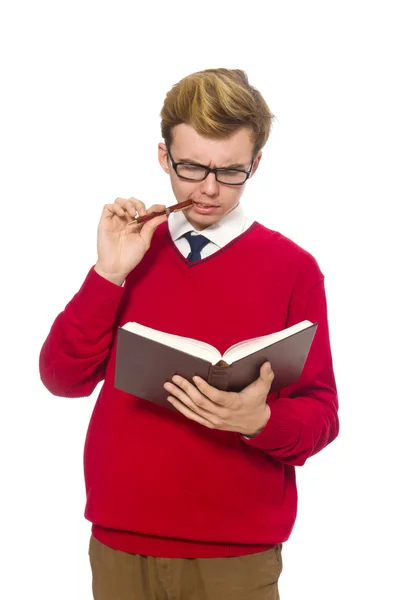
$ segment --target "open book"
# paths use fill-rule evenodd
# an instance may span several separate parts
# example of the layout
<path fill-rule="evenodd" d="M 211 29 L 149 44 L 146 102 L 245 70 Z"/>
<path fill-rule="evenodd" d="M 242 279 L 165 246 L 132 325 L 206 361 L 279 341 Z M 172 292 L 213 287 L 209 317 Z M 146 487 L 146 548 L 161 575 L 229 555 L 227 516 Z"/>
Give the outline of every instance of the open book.
<path fill-rule="evenodd" d="M 260 368 L 265 361 L 270 360 L 275 376 L 271 391 L 277 391 L 299 380 L 318 325 L 309 321 L 303 321 L 284 330 L 267 335 L 242 341 L 229 348 L 223 355 L 214 347 L 204 342 L 159 331 L 131 321 L 118 329 L 115 377 L 115 387 L 121 390 L 172 409 L 172 405 L 166 399 L 168 394 L 163 385 L 177 374 L 191 381 L 194 375 L 200 376 L 213 386 L 219 389 L 229 391 L 240 391 L 259 377 Z"/>

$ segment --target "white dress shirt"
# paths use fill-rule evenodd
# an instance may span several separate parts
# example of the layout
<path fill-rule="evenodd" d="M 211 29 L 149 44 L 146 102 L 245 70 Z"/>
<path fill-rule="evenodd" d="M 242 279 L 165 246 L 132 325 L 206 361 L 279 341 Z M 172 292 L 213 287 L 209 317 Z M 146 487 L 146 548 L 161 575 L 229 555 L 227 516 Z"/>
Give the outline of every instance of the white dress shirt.
<path fill-rule="evenodd" d="M 201 252 L 201 257 L 206 258 L 223 247 L 240 235 L 250 227 L 254 221 L 246 216 L 240 204 L 238 204 L 235 208 L 217 223 L 209 226 L 201 231 L 196 230 L 187 219 L 182 211 L 175 212 L 170 214 L 168 220 L 169 231 L 175 244 L 183 256 L 187 257 L 190 252 L 190 245 L 184 234 L 190 232 L 194 235 L 205 235 L 210 241 Z"/>

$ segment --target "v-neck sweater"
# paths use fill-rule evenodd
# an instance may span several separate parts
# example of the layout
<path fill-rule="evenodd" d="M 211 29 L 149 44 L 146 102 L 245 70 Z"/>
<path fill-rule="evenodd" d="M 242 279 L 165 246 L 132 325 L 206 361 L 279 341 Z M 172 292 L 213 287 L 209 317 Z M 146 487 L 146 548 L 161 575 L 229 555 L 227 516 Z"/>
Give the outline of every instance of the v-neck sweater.
<path fill-rule="evenodd" d="M 68 397 L 89 396 L 103 379 L 88 429 L 84 454 L 84 466 L 87 498 L 85 516 L 93 524 L 92 533 L 99 541 L 115 549 L 140 555 L 183 558 L 236 556 L 262 551 L 287 540 L 294 526 L 297 507 L 295 469 L 333 440 L 338 434 L 337 397 L 329 339 L 323 275 L 315 259 L 306 251 L 284 236 L 255 222 L 249 229 L 214 254 L 195 263 L 190 263 L 175 246 L 165 222 L 156 230 L 149 250 L 141 262 L 127 277 L 123 288 L 103 279 L 92 267 L 80 289 L 56 319 L 41 351 L 40 370 L 42 381 L 53 394 Z M 180 414 L 118 390 L 114 386 L 117 327 L 131 320 L 168 333 L 199 339 L 213 345 L 222 353 L 237 342 L 283 329 L 305 319 L 319 324 L 301 379 L 295 384 L 267 397 L 272 417 L 261 433 L 251 440 L 238 433 L 205 428 Z"/>

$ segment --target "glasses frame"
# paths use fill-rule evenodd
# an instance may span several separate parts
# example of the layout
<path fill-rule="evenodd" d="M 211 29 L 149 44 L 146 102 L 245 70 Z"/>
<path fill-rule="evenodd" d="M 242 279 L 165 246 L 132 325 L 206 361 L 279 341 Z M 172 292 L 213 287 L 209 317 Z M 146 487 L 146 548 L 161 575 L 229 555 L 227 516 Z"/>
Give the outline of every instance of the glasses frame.
<path fill-rule="evenodd" d="M 211 168 L 201 164 L 181 162 L 176 163 L 173 158 L 170 151 L 169 147 L 167 145 L 167 151 L 173 168 L 177 176 L 181 179 L 187 181 L 202 181 L 206 179 L 210 173 L 214 173 L 216 180 L 223 185 L 234 186 L 240 186 L 245 184 L 249 177 L 250 177 L 255 159 L 252 160 L 251 165 L 248 172 L 242 169 L 216 168 Z M 182 165 L 187 166 L 196 166 L 205 169 L 206 173 L 202 178 L 196 179 L 184 177 L 179 174 L 177 168 Z M 219 181 L 218 177 L 218 173 L 223 171 L 235 171 L 240 173 L 244 173 L 246 177 L 243 182 L 237 183 L 227 183 L 223 181 Z"/>

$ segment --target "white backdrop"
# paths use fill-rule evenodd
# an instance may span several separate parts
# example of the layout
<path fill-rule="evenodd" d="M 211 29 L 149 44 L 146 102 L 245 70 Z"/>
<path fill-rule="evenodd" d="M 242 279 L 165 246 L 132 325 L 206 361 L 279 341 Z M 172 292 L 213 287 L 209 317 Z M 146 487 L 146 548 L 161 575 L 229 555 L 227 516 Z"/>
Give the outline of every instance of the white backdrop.
<path fill-rule="evenodd" d="M 1 295 L 2 333 L 1 356 L 1 562 L 0 595 L 1 599 L 91 600 L 91 576 L 87 554 L 90 525 L 83 518 L 85 500 L 82 457 L 86 429 L 98 390 L 87 399 L 52 398 L 38 379 L 38 353 L 54 319 L 77 290 L 96 257 L 96 229 L 103 205 L 120 196 L 135 196 L 147 202 L 174 203 L 169 182 L 157 163 L 157 144 L 160 140 L 159 113 L 166 91 L 184 75 L 200 69 L 220 66 L 245 69 L 254 85 L 260 89 L 277 119 L 258 172 L 249 184 L 243 199 L 247 213 L 295 240 L 316 256 L 326 277 L 332 345 L 340 398 L 340 438 L 297 471 L 300 496 L 298 520 L 289 542 L 284 545 L 284 572 L 280 580 L 281 600 L 347 600 L 353 598 L 397 599 L 395 571 L 396 508 L 396 418 L 395 351 L 396 228 L 391 216 L 396 200 L 396 128 L 395 55 L 397 51 L 391 2 L 340 1 L 180 2 L 169 3 L 73 0 L 66 2 L 17 0 L 2 3 L 0 11 L 1 101 Z"/>

